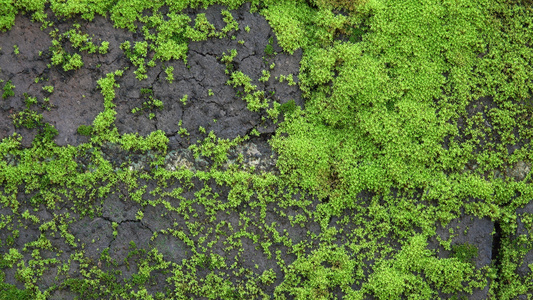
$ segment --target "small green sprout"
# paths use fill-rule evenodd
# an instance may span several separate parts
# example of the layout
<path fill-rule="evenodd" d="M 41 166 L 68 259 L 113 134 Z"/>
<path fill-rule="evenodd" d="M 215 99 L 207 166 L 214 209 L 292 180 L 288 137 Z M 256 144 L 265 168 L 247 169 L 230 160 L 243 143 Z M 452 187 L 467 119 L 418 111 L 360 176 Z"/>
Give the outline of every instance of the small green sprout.
<path fill-rule="evenodd" d="M 181 128 L 178 130 L 178 134 L 183 137 L 184 136 L 188 136 L 190 135 L 187 130 L 186 128 Z"/>
<path fill-rule="evenodd" d="M 48 110 L 46 111 L 50 111 L 52 106 L 51 104 L 50 106 L 50 99 L 47 97 L 46 97 L 43 99 L 43 103 L 42 108 Z"/>
<path fill-rule="evenodd" d="M 293 76 L 294 75 L 290 74 L 286 76 L 284 75 L 280 75 L 279 80 L 280 83 L 284 82 L 284 80 L 287 80 L 289 86 L 293 86 L 297 84 L 294 81 Z"/>
<path fill-rule="evenodd" d="M 26 106 L 29 109 L 33 104 L 37 104 L 37 98 L 35 97 L 31 97 L 26 93 L 24 93 L 25 100 Z"/>
<path fill-rule="evenodd" d="M 259 137 L 260 135 L 259 131 L 255 128 L 254 127 L 250 133 L 250 135 L 254 136 Z"/>
<path fill-rule="evenodd" d="M 248 34 L 250 32 L 250 28 L 247 24 L 247 26 L 245 26 L 245 30 Z"/>
<path fill-rule="evenodd" d="M 288 80 L 288 85 L 291 86 L 297 85 L 296 84 L 296 82 L 294 82 L 293 76 L 292 74 L 288 74 L 290 75 L 286 76 L 287 82 Z"/>
<path fill-rule="evenodd" d="M 165 72 L 167 76 L 166 78 L 169 83 L 172 83 L 174 79 L 173 73 L 174 69 L 174 67 L 172 66 L 170 66 L 165 69 Z"/>
<path fill-rule="evenodd" d="M 153 94 L 153 90 L 150 88 L 141 88 L 141 91 L 140 89 L 141 94 L 146 95 L 148 95 Z"/>
<path fill-rule="evenodd" d="M 213 89 L 208 89 L 208 96 L 213 96 L 214 94 L 212 90 Z"/>
<path fill-rule="evenodd" d="M 227 56 L 225 52 L 223 52 L 221 60 L 222 62 L 226 63 L 226 65 L 230 64 L 237 55 L 238 54 L 236 49 L 231 49 L 229 54 Z"/>
<path fill-rule="evenodd" d="M 13 48 L 14 48 L 14 52 L 16 55 L 20 54 L 20 51 L 17 45 L 14 45 Z"/>
<path fill-rule="evenodd" d="M 186 93 L 180 100 L 180 102 L 184 103 L 183 104 L 183 105 L 187 105 L 188 96 Z"/>
<path fill-rule="evenodd" d="M 7 81 L 3 88 L 3 92 L 2 97 L 4 99 L 8 98 L 6 97 L 14 96 L 13 88 L 14 90 L 15 86 L 10 82 L 12 81 Z"/>
<path fill-rule="evenodd" d="M 263 82 L 267 82 L 269 80 L 270 76 L 270 72 L 267 70 L 262 70 L 262 75 L 259 79 L 259 81 Z"/>
<path fill-rule="evenodd" d="M 42 89 L 47 92 L 49 93 L 53 93 L 54 89 L 54 87 L 52 86 L 44 86 Z"/>
<path fill-rule="evenodd" d="M 199 125 L 199 129 L 198 129 L 200 133 L 205 134 L 206 134 L 206 129 L 204 127 L 200 126 Z"/>
<path fill-rule="evenodd" d="M 108 52 L 109 46 L 109 42 L 107 41 L 103 41 L 101 45 L 98 50 L 100 54 L 106 54 Z"/>
<path fill-rule="evenodd" d="M 118 229 L 118 223 L 114 222 L 112 222 L 113 234 L 114 238 L 116 238 L 118 234 L 117 227 Z"/>
<path fill-rule="evenodd" d="M 274 54 L 273 42 L 273 38 L 271 36 L 267 45 L 264 50 L 264 53 L 268 56 L 273 56 Z"/>

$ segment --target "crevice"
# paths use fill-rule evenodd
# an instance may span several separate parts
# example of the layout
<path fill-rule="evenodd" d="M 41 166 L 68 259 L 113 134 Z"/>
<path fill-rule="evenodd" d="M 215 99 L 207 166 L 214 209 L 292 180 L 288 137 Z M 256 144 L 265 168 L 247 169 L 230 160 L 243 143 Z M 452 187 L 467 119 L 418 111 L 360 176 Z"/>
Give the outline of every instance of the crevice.
<path fill-rule="evenodd" d="M 208 53 L 202 53 L 192 49 L 189 49 L 189 51 L 194 52 L 199 55 L 200 55 L 204 57 L 208 56 L 212 56 L 216 58 L 217 58 L 217 55 L 216 54 L 207 52 Z"/>
<path fill-rule="evenodd" d="M 108 54 L 102 54 L 104 55 L 97 54 L 98 60 L 98 61 L 100 64 L 104 64 L 108 66 L 113 64 L 118 60 L 126 56 L 123 53 L 116 55 L 114 59 L 110 62 L 106 62 L 102 60 L 103 56 Z M 129 61 L 131 65 L 131 61 L 128 60 Z"/>
<path fill-rule="evenodd" d="M 157 74 L 156 78 L 152 81 L 152 89 L 153 91 L 153 87 L 156 82 L 159 82 L 160 76 L 162 72 L 163 74 L 163 71 L 161 71 Z"/>
<path fill-rule="evenodd" d="M 493 236 L 492 250 L 491 259 L 496 262 L 500 262 L 501 263 L 499 260 L 501 243 L 501 238 L 502 232 L 500 224 L 497 220 L 494 225 L 494 229 L 495 233 Z"/>
<path fill-rule="evenodd" d="M 502 264 L 501 253 L 500 254 L 501 245 L 502 231 L 501 226 L 499 221 L 494 222 L 494 232 L 492 246 L 491 261 L 492 259 L 492 266 L 496 269 L 497 275 L 495 279 L 496 283 L 500 280 L 500 276 Z"/>
<path fill-rule="evenodd" d="M 143 222 L 141 221 L 143 220 L 135 220 L 128 219 L 118 222 L 114 222 L 116 223 L 118 224 L 117 229 L 118 232 L 118 227 L 119 227 L 124 223 L 129 222 L 138 223 L 143 227 L 149 230 L 152 235 L 153 235 L 154 231 Z M 113 221 L 111 218 L 103 216 L 100 217 L 111 224 L 115 221 Z M 113 236 L 113 237 L 109 242 L 107 246 L 107 248 L 111 248 L 111 244 L 115 241 L 117 237 L 115 236 Z"/>
<path fill-rule="evenodd" d="M 244 57 L 239 61 L 243 62 L 246 58 L 247 59 L 250 57 L 256 56 L 256 52 L 254 50 L 252 53 Z"/>

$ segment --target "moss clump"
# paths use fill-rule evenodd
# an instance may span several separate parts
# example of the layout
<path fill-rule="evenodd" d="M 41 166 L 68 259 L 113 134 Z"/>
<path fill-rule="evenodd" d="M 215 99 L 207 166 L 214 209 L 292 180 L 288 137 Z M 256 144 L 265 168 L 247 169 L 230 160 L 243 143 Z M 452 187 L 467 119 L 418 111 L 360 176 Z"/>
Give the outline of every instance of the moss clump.
<path fill-rule="evenodd" d="M 37 127 L 43 123 L 41 123 L 42 119 L 42 115 L 39 114 L 34 111 L 27 109 L 24 110 L 15 114 L 13 114 L 13 124 L 14 124 L 16 128 L 24 127 L 28 129 L 32 129 Z"/>
<path fill-rule="evenodd" d="M 91 136 L 93 133 L 93 127 L 90 125 L 80 125 L 77 129 L 77 133 L 81 135 L 87 136 Z"/>
<path fill-rule="evenodd" d="M 265 55 L 269 56 L 273 56 L 274 54 L 273 41 L 273 37 L 269 38 L 268 44 L 266 46 L 264 50 Z"/>
<path fill-rule="evenodd" d="M 354 11 L 361 8 L 368 0 L 311 0 L 311 2 L 321 8 L 338 9 L 344 9 L 348 11 Z"/>
<path fill-rule="evenodd" d="M 468 243 L 463 243 L 465 244 L 453 245 L 452 248 L 452 252 L 450 256 L 451 257 L 456 258 L 460 261 L 464 263 L 473 263 L 474 259 L 478 257 L 478 251 L 477 247 Z"/>
<path fill-rule="evenodd" d="M 166 68 L 165 67 L 165 72 L 167 76 L 166 78 L 169 83 L 172 83 L 174 79 L 173 73 L 174 69 L 174 67 L 170 66 Z"/>
<path fill-rule="evenodd" d="M 25 300 L 35 299 L 35 293 L 34 293 L 30 290 L 26 289 L 22 290 L 18 289 L 16 286 L 2 282 L 0 284 L 0 298 L 4 299 Z M 0 276 L 0 280 L 2 276 Z M 3 273 L 1 270 L 0 272 Z"/>
<path fill-rule="evenodd" d="M 287 102 L 280 105 L 279 110 L 279 111 L 285 115 L 286 114 L 291 114 L 296 110 L 296 106 L 297 106 L 294 100 L 293 101 L 292 99 Z"/>
<path fill-rule="evenodd" d="M 2 95 L 2 99 L 5 99 L 11 96 L 14 96 L 14 91 L 12 90 L 16 87 L 12 84 L 11 80 L 10 80 L 6 82 L 6 83 L 2 89 L 3 91 Z"/>

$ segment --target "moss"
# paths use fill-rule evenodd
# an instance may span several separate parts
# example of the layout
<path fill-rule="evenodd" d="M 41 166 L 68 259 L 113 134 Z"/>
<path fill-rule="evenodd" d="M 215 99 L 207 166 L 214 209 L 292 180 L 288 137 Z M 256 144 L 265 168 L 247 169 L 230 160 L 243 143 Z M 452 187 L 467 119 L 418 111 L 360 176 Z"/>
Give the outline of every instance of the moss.
<path fill-rule="evenodd" d="M 186 93 L 180 100 L 180 101 L 183 105 L 187 105 L 188 96 Z"/>
<path fill-rule="evenodd" d="M 248 75 L 233 69 L 236 50 L 223 55 L 229 81 L 251 110 L 276 120 L 281 113 L 285 116 L 269 142 L 276 151 L 278 173 L 268 173 L 245 167 L 245 156 L 229 157 L 249 136 L 228 140 L 219 138 L 201 126 L 198 130 L 206 137 L 190 147 L 198 162 L 207 161 L 210 166 L 202 171 L 185 167 L 170 171 L 163 167 L 169 138 L 159 130 L 143 138 L 136 134 L 120 134 L 115 126 L 115 95 L 124 69 L 107 74 L 96 82 L 104 98 L 104 109 L 90 126 L 80 126 L 77 131 L 91 136 L 90 142 L 76 147 L 59 147 L 52 142 L 57 133 L 34 109 L 38 98 L 26 96 L 26 110 L 13 114 L 15 124 L 38 130 L 31 148 L 22 149 L 18 133 L 0 142 L 0 205 L 22 217 L 19 230 L 11 219 L 2 219 L 0 227 L 8 233 L 3 245 L 14 246 L 26 223 L 40 222 L 16 196 L 21 188 L 27 193 L 39 191 L 29 202 L 33 206 L 43 205 L 58 217 L 38 227 L 43 235 L 58 231 L 67 244 L 75 245 L 63 214 L 55 210 L 60 207 L 83 216 L 96 216 L 101 205 L 94 201 L 119 188 L 136 204 L 157 206 L 157 212 L 176 214 L 186 225 L 175 223 L 153 235 L 170 236 L 184 243 L 191 256 L 180 264 L 172 264 L 155 250 L 145 253 L 134 248 L 126 261 L 139 267 L 129 280 L 121 281 L 119 272 L 105 272 L 78 250 L 70 258 L 84 275 L 82 279 L 65 279 L 60 286 L 78 294 L 82 298 L 265 298 L 267 289 L 273 290 L 276 298 L 332 298 L 338 288 L 351 299 L 437 298 L 441 293 L 460 294 L 483 288 L 491 277 L 490 298 L 513 299 L 531 289 L 531 275 L 521 278 L 516 271 L 533 245 L 529 234 L 510 241 L 517 229 L 516 221 L 519 216 L 526 225 L 532 222 L 527 215 L 517 216 L 516 209 L 529 203 L 533 194 L 529 182 L 531 175 L 520 181 L 499 178 L 496 171 L 504 174 L 520 161 L 530 162 L 531 119 L 529 113 L 532 70 L 528 69 L 531 11 L 515 1 L 466 1 L 460 6 L 437 2 L 316 0 L 312 1 L 253 1 L 252 7 L 264 15 L 274 29 L 279 45 L 290 54 L 299 49 L 303 51 L 298 82 L 304 96 L 305 108 L 297 106 L 294 100 L 279 105 L 269 93 L 259 89 Z M 188 41 L 226 36 L 239 29 L 229 9 L 221 13 L 227 27 L 218 32 L 202 13 L 192 19 L 181 11 L 189 6 L 212 5 L 215 1 L 168 1 L 164 2 L 120 1 L 68 2 L 64 1 L 7 1 L 0 5 L 0 31 L 11 27 L 18 12 L 33 13 L 34 20 L 50 27 L 43 10 L 49 6 L 55 18 L 91 20 L 95 14 L 109 15 L 117 27 L 139 32 L 145 39 L 133 43 L 124 41 L 121 48 L 136 68 L 135 75 L 141 80 L 156 62 L 187 58 Z M 440 244 L 453 250 L 450 258 L 440 259 L 427 248 L 439 222 L 444 224 L 458 217 L 459 211 L 500 222 L 503 234 L 498 268 L 475 269 L 473 263 L 478 249 L 468 244 L 452 246 L 453 238 Z M 1 266 L 12 268 L 34 298 L 49 296 L 36 285 L 46 265 L 54 263 L 41 258 L 43 249 L 50 249 L 46 237 L 26 244 L 27 256 L 14 249 L 2 256 Z M 82 68 L 81 52 L 107 51 L 104 41 L 99 48 L 75 25 L 63 33 L 52 29 L 52 64 L 71 70 Z M 232 260 L 211 251 L 218 244 L 227 253 L 243 248 L 243 238 L 277 262 L 283 277 L 268 269 L 242 267 L 242 252 Z M 103 157 L 103 143 L 118 145 L 126 152 L 151 154 L 150 171 L 128 169 L 126 164 L 118 167 Z M 320 228 L 318 234 L 309 232 L 305 238 L 284 233 L 278 224 L 267 224 L 267 211 L 292 225 L 314 224 Z M 153 295 L 147 288 L 155 272 L 167 272 L 168 289 Z M 138 110 L 150 111 L 162 107 L 147 87 L 140 92 L 147 99 Z M 491 98 L 490 109 L 471 115 L 481 97 Z M 221 211 L 239 216 L 235 223 L 218 220 Z M 244 1 L 225 0 L 216 2 L 230 9 L 242 5 Z M 222 197 L 211 189 L 210 182 L 225 188 L 228 197 Z M 17 296 L 22 292 L 7 286 L 0 291 Z M 158 186 L 150 190 L 141 181 L 157 180 Z M 266 56 L 274 55 L 272 37 L 265 51 Z M 100 260 L 112 264 L 108 251 L 104 250 Z M 3 90 L 4 98 L 15 95 L 7 84 Z M 189 135 L 180 120 L 178 134 Z M 89 160 L 85 167 L 77 164 L 81 156 Z M 287 208 L 299 209 L 299 214 L 291 215 Z M 268 81 L 269 71 L 263 72 L 262 81 Z M 508 147 L 523 145 L 510 154 Z M 142 209 L 135 218 L 145 220 Z M 69 43 L 78 53 L 66 51 Z M 294 260 L 284 261 L 287 252 Z M 249 135 L 260 136 L 256 128 Z M 360 194 L 374 195 L 361 200 Z M 223 247 L 217 239 L 224 235 Z M 282 283 L 274 288 L 276 277 Z M 279 244 L 288 250 L 282 254 Z"/>
<path fill-rule="evenodd" d="M 27 109 L 25 109 L 25 110 L 12 115 L 13 119 L 13 124 L 14 124 L 16 128 L 24 127 L 28 129 L 32 129 L 37 127 L 41 125 L 42 117 L 43 116 L 39 114 L 34 111 Z"/>
<path fill-rule="evenodd" d="M 282 106 L 279 107 L 279 111 L 284 114 L 291 114 L 296 110 L 296 106 L 297 106 L 294 100 L 293 101 L 292 99 L 287 102 L 280 105 Z"/>
<path fill-rule="evenodd" d="M 44 86 L 42 89 L 50 94 L 53 93 L 54 89 L 54 87 L 52 86 Z"/>
<path fill-rule="evenodd" d="M 226 10 L 222 10 L 221 13 L 223 17 L 223 20 L 226 24 L 226 26 L 221 30 L 224 35 L 226 35 L 233 31 L 237 31 L 239 30 L 239 26 L 237 22 L 234 19 L 230 11 Z"/>
<path fill-rule="evenodd" d="M 98 49 L 98 52 L 101 54 L 106 54 L 108 52 L 109 48 L 109 42 L 107 41 L 103 41 L 101 45 Z"/>
<path fill-rule="evenodd" d="M 172 66 L 170 66 L 165 69 L 165 73 L 167 74 L 167 78 L 166 78 L 169 83 L 172 83 L 174 79 L 173 73 L 174 69 Z"/>
<path fill-rule="evenodd" d="M 35 299 L 35 293 L 30 290 L 26 289 L 22 290 L 18 289 L 16 286 L 2 282 L 1 284 L 0 282 L 0 295 L 3 299 L 26 300 Z"/>
<path fill-rule="evenodd" d="M 17 13 L 17 9 L 15 7 L 13 1 L 7 0 L 2 0 L 2 2 L 0 2 L 0 31 L 4 32 L 9 29 L 14 25 L 15 21 L 15 17 Z"/>
<path fill-rule="evenodd" d="M 468 243 L 463 243 L 465 244 L 461 244 L 452 246 L 452 252 L 450 256 L 451 257 L 456 258 L 460 261 L 464 263 L 473 263 L 474 259 L 478 257 L 478 251 L 477 247 Z"/>
<path fill-rule="evenodd" d="M 84 125 L 80 125 L 77 130 L 78 134 L 86 136 L 91 136 L 93 132 L 93 127 L 89 125 L 90 126 Z"/>
<path fill-rule="evenodd" d="M 7 81 L 2 89 L 3 91 L 2 95 L 2 99 L 5 99 L 11 96 L 14 96 L 14 92 L 13 90 L 15 87 L 10 80 L 8 81 Z"/>
<path fill-rule="evenodd" d="M 264 50 L 264 53 L 268 56 L 272 56 L 274 55 L 273 42 L 273 37 L 269 38 L 268 44 L 266 46 Z"/>

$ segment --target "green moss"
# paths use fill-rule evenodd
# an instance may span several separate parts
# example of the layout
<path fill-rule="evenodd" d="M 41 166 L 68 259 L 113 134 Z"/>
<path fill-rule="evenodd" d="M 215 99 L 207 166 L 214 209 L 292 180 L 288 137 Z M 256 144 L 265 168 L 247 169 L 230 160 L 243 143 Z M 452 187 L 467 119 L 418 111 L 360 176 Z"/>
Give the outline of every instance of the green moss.
<path fill-rule="evenodd" d="M 7 81 L 2 89 L 3 91 L 2 95 L 2 99 L 5 99 L 11 96 L 14 96 L 14 94 L 13 90 L 15 87 L 10 80 L 8 81 Z"/>
<path fill-rule="evenodd" d="M 265 47 L 264 52 L 267 56 L 272 56 L 274 55 L 273 42 L 273 38 L 271 37 L 268 42 L 267 46 Z"/>
<path fill-rule="evenodd" d="M 54 88 L 53 86 L 52 86 L 44 86 L 42 89 L 47 92 L 51 94 L 52 92 L 53 94 Z"/>
<path fill-rule="evenodd" d="M 196 16 L 194 28 L 192 27 L 186 27 L 185 34 L 184 32 L 184 37 L 188 38 L 193 41 L 201 41 L 205 40 L 209 37 L 212 37 L 216 35 L 216 31 L 214 26 L 209 22 L 205 16 L 205 14 L 201 13 Z"/>
<path fill-rule="evenodd" d="M 186 93 L 180 100 L 180 101 L 183 105 L 187 105 L 188 96 Z"/>
<path fill-rule="evenodd" d="M 226 10 L 222 10 L 221 13 L 223 17 L 223 20 L 226 24 L 226 26 L 221 30 L 224 35 L 226 35 L 231 32 L 233 31 L 237 31 L 239 30 L 239 26 L 237 22 L 234 19 L 230 11 Z"/>
<path fill-rule="evenodd" d="M 466 244 L 461 244 L 452 246 L 452 252 L 450 256 L 451 257 L 456 258 L 460 261 L 464 263 L 473 263 L 474 259 L 478 257 L 478 251 L 477 247 L 468 243 L 464 243 Z"/>
<path fill-rule="evenodd" d="M 170 66 L 165 69 L 165 73 L 167 74 L 167 78 L 166 78 L 169 83 L 172 83 L 174 79 L 173 73 L 174 69 L 172 66 Z"/>
<path fill-rule="evenodd" d="M 87 136 L 91 136 L 93 132 L 93 127 L 89 125 L 90 126 L 84 125 L 80 125 L 77 130 L 77 133 L 81 135 Z"/>
<path fill-rule="evenodd" d="M 270 72 L 266 70 L 262 70 L 262 75 L 259 79 L 259 81 L 263 82 L 267 82 L 269 80 L 270 76 Z"/>
<path fill-rule="evenodd" d="M 106 54 L 108 52 L 109 48 L 109 42 L 107 41 L 103 41 L 101 45 L 98 49 L 98 52 L 101 54 Z"/>
<path fill-rule="evenodd" d="M 11 29 L 15 22 L 15 17 L 17 13 L 17 10 L 14 5 L 13 1 L 7 0 L 2 0 L 0 3 L 0 31 L 4 32 L 7 30 Z"/>
<path fill-rule="evenodd" d="M 39 114 L 34 111 L 27 109 L 24 110 L 13 115 L 13 124 L 14 124 L 16 128 L 24 127 L 28 129 L 32 129 L 37 127 L 41 125 L 42 117 L 43 116 Z"/>
<path fill-rule="evenodd" d="M 18 289 L 16 286 L 2 282 L 1 284 L 0 282 L 0 297 L 3 299 L 26 300 L 35 299 L 35 293 L 30 290 L 26 289 L 22 290 Z"/>
<path fill-rule="evenodd" d="M 281 104 L 280 108 L 279 106 L 279 111 L 284 114 L 291 114 L 296 110 L 296 106 L 297 106 L 294 100 L 291 99 L 291 100 L 285 103 Z"/>
<path fill-rule="evenodd" d="M 61 268 L 76 262 L 84 278 L 64 280 L 59 286 L 76 293 L 81 298 L 232 298 L 253 299 L 268 298 L 264 291 L 269 287 L 277 297 L 332 299 L 339 288 L 350 299 L 438 298 L 439 294 L 466 294 L 485 287 L 491 277 L 490 298 L 511 300 L 531 290 L 532 275 L 521 277 L 516 273 L 533 244 L 531 234 L 516 236 L 518 216 L 529 229 L 530 216 L 516 214 L 516 209 L 529 203 L 533 194 L 528 177 L 520 181 L 505 177 L 520 162 L 532 162 L 528 141 L 533 137 L 529 103 L 532 76 L 527 45 L 533 44 L 529 30 L 532 11 L 516 1 L 465 1 L 459 6 L 444 2 L 315 0 L 311 1 L 252 1 L 252 9 L 259 9 L 276 32 L 277 43 L 289 53 L 302 49 L 298 82 L 304 96 L 305 110 L 292 100 L 279 105 L 270 94 L 256 87 L 249 76 L 233 69 L 236 50 L 222 55 L 229 77 L 228 83 L 262 119 L 284 117 L 270 143 L 276 152 L 278 173 L 262 172 L 248 166 L 243 154 L 230 159 L 248 138 L 220 139 L 212 132 L 190 148 L 198 162 L 207 161 L 209 166 L 201 171 L 183 165 L 169 172 L 164 163 L 169 138 L 160 130 L 142 138 L 137 134 L 120 134 L 115 125 L 115 95 L 123 69 L 106 75 L 96 82 L 104 98 L 104 109 L 90 126 L 79 126 L 78 133 L 91 135 L 90 142 L 76 147 L 59 147 L 52 141 L 58 132 L 34 110 L 37 98 L 25 95 L 26 110 L 12 114 L 16 125 L 36 129 L 37 135 L 30 148 L 22 148 L 18 133 L 0 142 L 0 204 L 21 218 L 20 225 L 2 216 L 0 227 L 8 233 L 2 244 L 12 247 L 28 224 L 40 222 L 17 197 L 21 188 L 27 193 L 37 192 L 28 204 L 36 208 L 43 205 L 55 214 L 54 220 L 39 225 L 43 238 L 25 244 L 26 254 L 13 249 L 2 256 L 1 267 L 15 268 L 16 277 L 28 288 L 22 292 L 4 284 L 0 292 L 15 298 L 26 291 L 34 298 L 50 296 L 37 285 L 47 265 L 57 263 L 42 258 L 42 249 L 52 249 L 46 236 L 57 231 L 68 245 L 77 244 L 67 227 L 70 218 L 55 210 L 60 207 L 83 216 L 98 216 L 101 205 L 94 201 L 120 188 L 128 200 L 143 206 L 152 205 L 163 215 L 171 213 L 183 219 L 154 234 L 154 238 L 169 237 L 182 241 L 191 257 L 174 265 L 155 250 L 145 252 L 132 248 L 125 263 L 138 266 L 131 278 L 122 282 L 119 272 L 106 272 L 78 250 Z M 136 68 L 135 77 L 143 79 L 158 60 L 187 59 L 188 41 L 225 36 L 239 29 L 229 9 L 221 13 L 227 26 L 218 32 L 202 13 L 192 19 L 181 11 L 190 6 L 209 6 L 216 1 L 169 1 L 164 2 L 120 1 L 23 1 L 0 4 L 0 30 L 10 29 L 18 12 L 33 13 L 32 19 L 50 27 L 44 8 L 51 7 L 50 18 L 91 20 L 95 14 L 108 15 L 117 27 L 139 32 L 145 39 L 132 43 L 125 41 L 120 47 Z M 457 218 L 462 211 L 467 215 L 491 218 L 503 225 L 498 268 L 475 269 L 476 248 L 468 244 L 452 246 L 454 239 L 443 241 L 435 234 L 437 226 Z M 105 41 L 98 48 L 76 24 L 65 32 L 52 29 L 51 63 L 70 71 L 83 67 L 81 51 L 107 53 Z M 277 261 L 283 276 L 277 288 L 274 270 L 242 267 L 242 252 L 232 259 L 212 252 L 213 247 L 225 247 L 226 253 L 243 248 L 243 238 L 249 239 L 258 250 Z M 129 169 L 127 163 L 119 167 L 104 158 L 102 144 L 120 145 L 124 151 L 151 155 L 150 171 Z M 267 223 L 267 212 L 294 226 L 316 225 L 321 229 L 304 237 L 285 234 L 277 223 Z M 151 295 L 147 290 L 155 271 L 167 274 L 168 289 Z M 150 89 L 140 89 L 145 101 L 139 109 L 154 117 L 153 109 L 162 108 Z M 439 259 L 427 244 L 430 239 L 453 251 L 448 259 Z M 472 114 L 478 97 L 490 98 L 490 108 Z M 238 222 L 219 221 L 220 212 L 238 215 Z M 232 9 L 242 5 L 244 1 L 225 0 L 216 2 Z M 227 188 L 227 198 L 211 191 L 211 183 Z M 10 81 L 3 89 L 3 99 L 14 95 Z M 100 260 L 111 265 L 110 253 L 105 249 Z M 266 56 L 274 55 L 272 37 L 265 51 Z M 180 120 L 178 133 L 187 139 L 188 133 Z M 148 188 L 141 181 L 157 180 L 158 186 Z M 135 218 L 147 221 L 141 208 Z M 89 160 L 85 167 L 77 164 L 81 157 Z M 295 256 L 295 261 L 283 261 L 286 254 Z M 288 207 L 300 210 L 295 216 L 287 211 Z M 268 81 L 269 73 L 265 70 L 260 81 Z M 172 81 L 170 68 L 165 69 L 168 81 Z M 287 75 L 278 78 L 296 84 Z M 511 154 L 508 148 L 523 144 Z M 68 53 L 69 45 L 80 53 Z M 249 135 L 260 136 L 255 127 Z M 361 192 L 374 195 L 361 199 Z M 111 227 L 117 236 L 117 222 Z"/>

